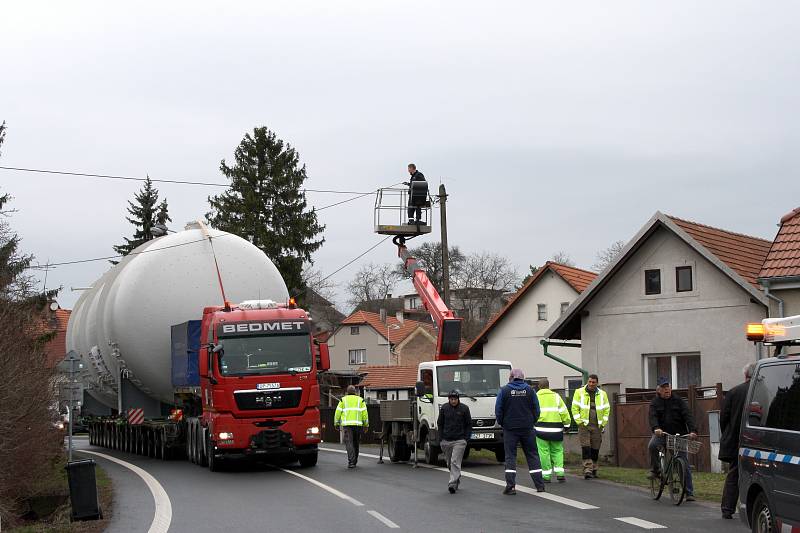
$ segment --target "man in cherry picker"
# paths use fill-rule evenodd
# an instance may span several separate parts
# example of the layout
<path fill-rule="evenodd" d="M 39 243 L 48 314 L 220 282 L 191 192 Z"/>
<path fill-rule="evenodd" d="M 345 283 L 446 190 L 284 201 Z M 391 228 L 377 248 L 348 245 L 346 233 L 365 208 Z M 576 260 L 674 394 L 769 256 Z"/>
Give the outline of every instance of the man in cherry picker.
<path fill-rule="evenodd" d="M 688 431 L 690 440 L 696 438 L 696 428 L 693 417 L 686 402 L 681 398 L 672 394 L 670 379 L 666 377 L 660 377 L 657 384 L 656 395 L 651 402 L 649 408 L 649 422 L 653 435 L 648 445 L 648 449 L 650 457 L 651 470 L 648 474 L 648 479 L 653 479 L 659 477 L 659 465 L 658 450 L 666 446 L 666 434 L 679 435 L 685 435 Z M 690 467 L 687 472 L 685 501 L 694 501 L 692 475 Z M 678 452 L 678 455 L 688 460 L 687 452 Z"/>
<path fill-rule="evenodd" d="M 408 224 L 411 225 L 421 223 L 421 209 L 427 200 L 428 192 L 428 187 L 424 176 L 416 167 L 414 163 L 408 164 L 408 171 L 410 175 L 409 181 L 403 183 L 409 186 L 408 199 Z"/>

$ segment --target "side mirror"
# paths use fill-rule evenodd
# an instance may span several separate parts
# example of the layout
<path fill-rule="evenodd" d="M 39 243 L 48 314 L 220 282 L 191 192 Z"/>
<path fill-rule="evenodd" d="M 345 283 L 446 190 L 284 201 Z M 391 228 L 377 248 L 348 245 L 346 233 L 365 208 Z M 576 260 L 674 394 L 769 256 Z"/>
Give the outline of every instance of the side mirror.
<path fill-rule="evenodd" d="M 419 398 L 423 397 L 425 393 L 425 385 L 423 381 L 417 381 L 415 387 L 416 391 L 416 396 Z"/>
<path fill-rule="evenodd" d="M 319 353 L 319 357 L 317 363 L 318 371 L 326 371 L 330 369 L 330 359 L 329 348 L 327 343 L 320 343 L 318 346 Z"/>

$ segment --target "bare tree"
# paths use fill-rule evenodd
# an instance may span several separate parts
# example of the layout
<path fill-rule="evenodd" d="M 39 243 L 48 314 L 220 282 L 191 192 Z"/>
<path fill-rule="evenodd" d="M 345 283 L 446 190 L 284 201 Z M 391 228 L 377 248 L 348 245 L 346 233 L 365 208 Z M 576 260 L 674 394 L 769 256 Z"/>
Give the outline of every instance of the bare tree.
<path fill-rule="evenodd" d="M 563 251 L 558 251 L 553 254 L 551 258 L 551 261 L 564 265 L 573 267 L 577 265 L 575 262 L 570 255 L 570 254 L 562 250 Z"/>
<path fill-rule="evenodd" d="M 401 275 L 394 265 L 387 263 L 380 265 L 371 263 L 362 267 L 348 284 L 346 289 L 348 296 L 348 304 L 355 308 L 360 304 L 364 302 L 369 302 L 386 299 L 387 295 L 391 294 L 396 283 L 401 279 Z"/>
<path fill-rule="evenodd" d="M 625 243 L 619 240 L 612 243 L 609 247 L 597 252 L 595 262 L 592 266 L 592 269 L 597 272 L 601 272 L 611 264 L 619 255 L 625 247 Z"/>
<path fill-rule="evenodd" d="M 444 275 L 442 259 L 442 249 L 441 242 L 428 243 L 426 242 L 418 247 L 410 249 L 409 253 L 416 258 L 419 264 L 426 272 L 431 282 L 438 292 L 442 292 L 443 279 Z M 458 279 L 464 266 L 466 258 L 464 254 L 457 245 L 449 247 L 449 265 L 451 284 L 451 288 L 453 284 L 452 280 Z M 398 265 L 397 269 L 403 277 L 407 278 L 411 277 L 404 270 L 402 265 Z"/>
<path fill-rule="evenodd" d="M 492 253 L 484 252 L 467 255 L 459 276 L 454 280 L 455 294 L 451 295 L 451 301 L 464 321 L 462 331 L 463 336 L 468 340 L 473 339 L 488 321 L 492 314 L 502 307 L 502 298 L 504 293 L 512 291 L 519 280 L 519 275 L 514 267 L 507 258 Z"/>

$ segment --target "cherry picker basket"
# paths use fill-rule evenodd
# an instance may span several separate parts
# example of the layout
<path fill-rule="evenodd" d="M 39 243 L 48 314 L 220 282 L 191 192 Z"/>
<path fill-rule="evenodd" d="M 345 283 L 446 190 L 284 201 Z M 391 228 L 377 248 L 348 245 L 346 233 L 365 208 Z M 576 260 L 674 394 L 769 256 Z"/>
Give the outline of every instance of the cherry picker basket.
<path fill-rule="evenodd" d="M 424 194 L 415 194 L 409 203 L 409 188 L 389 188 L 379 189 L 376 194 L 374 217 L 374 231 L 379 234 L 410 237 L 431 233 L 431 198 L 427 193 L 427 183 Z"/>

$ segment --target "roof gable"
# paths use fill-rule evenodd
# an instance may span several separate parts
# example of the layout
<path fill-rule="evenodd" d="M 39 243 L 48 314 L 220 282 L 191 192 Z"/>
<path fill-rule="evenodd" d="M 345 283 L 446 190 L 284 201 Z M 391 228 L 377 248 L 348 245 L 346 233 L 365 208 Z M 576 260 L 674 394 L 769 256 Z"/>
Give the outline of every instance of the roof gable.
<path fill-rule="evenodd" d="M 483 329 L 467 347 L 459 353 L 463 356 L 468 356 L 485 341 L 487 335 L 507 316 L 516 305 L 539 281 L 548 272 L 554 272 L 579 294 L 584 291 L 593 280 L 597 277 L 596 273 L 550 261 L 548 261 L 533 274 L 529 279 L 510 299 L 507 305 L 498 311 L 490 320 Z"/>
<path fill-rule="evenodd" d="M 781 218 L 781 225 L 758 275 L 758 278 L 795 277 L 800 276 L 800 206 Z"/>
<path fill-rule="evenodd" d="M 756 276 L 769 248 L 769 241 L 755 237 L 740 234 L 668 216 L 657 211 L 652 217 L 626 245 L 617 257 L 587 288 L 560 318 L 545 333 L 545 338 L 580 339 L 580 314 L 588 302 L 594 297 L 648 238 L 660 228 L 669 230 L 735 282 L 755 300 L 765 306 L 769 304 L 757 284 Z"/>
<path fill-rule="evenodd" d="M 383 322 L 379 314 L 365 311 L 356 311 L 342 321 L 338 330 L 347 325 L 368 325 L 386 340 L 388 328 L 389 343 L 396 345 L 401 342 L 412 333 L 420 327 L 435 338 L 436 336 L 432 326 L 421 322 L 409 319 L 399 320 L 393 316 L 387 316 L 386 322 Z"/>

